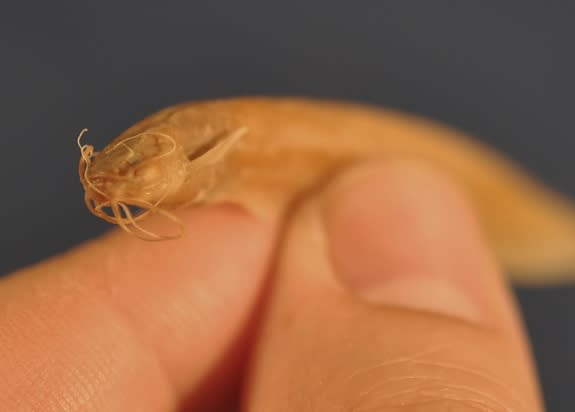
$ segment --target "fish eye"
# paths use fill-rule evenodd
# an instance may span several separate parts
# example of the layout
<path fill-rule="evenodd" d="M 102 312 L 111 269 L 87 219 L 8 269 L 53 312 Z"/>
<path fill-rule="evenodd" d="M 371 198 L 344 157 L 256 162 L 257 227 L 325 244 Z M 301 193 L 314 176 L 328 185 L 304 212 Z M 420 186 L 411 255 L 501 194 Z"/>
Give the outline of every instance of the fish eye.
<path fill-rule="evenodd" d="M 137 164 L 142 160 L 142 156 L 134 152 L 130 152 L 130 153 L 126 159 L 126 163 L 130 166 L 136 165 Z"/>
<path fill-rule="evenodd" d="M 138 163 L 140 159 L 130 158 L 126 160 L 126 163 L 130 166 L 132 166 Z"/>

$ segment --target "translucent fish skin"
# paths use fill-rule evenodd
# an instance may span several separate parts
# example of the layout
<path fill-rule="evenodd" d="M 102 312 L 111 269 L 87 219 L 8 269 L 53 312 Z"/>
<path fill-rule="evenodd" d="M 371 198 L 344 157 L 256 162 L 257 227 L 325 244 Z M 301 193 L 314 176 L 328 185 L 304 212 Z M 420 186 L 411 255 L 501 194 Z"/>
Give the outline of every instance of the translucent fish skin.
<path fill-rule="evenodd" d="M 416 159 L 430 164 L 452 177 L 467 195 L 476 212 L 495 255 L 516 281 L 526 284 L 554 283 L 575 277 L 575 208 L 571 201 L 552 191 L 500 154 L 457 130 L 428 120 L 394 111 L 357 104 L 298 98 L 243 97 L 187 103 L 167 108 L 140 121 L 112 141 L 109 147 L 140 133 L 162 133 L 171 136 L 176 143 L 178 151 L 185 154 L 185 170 L 179 172 L 177 186 L 162 198 L 158 206 L 166 210 L 206 203 L 229 202 L 237 203 L 267 218 L 286 212 L 296 199 L 316 189 L 332 176 L 351 164 L 371 159 Z M 106 148 L 94 157 L 94 164 L 104 164 Z"/>

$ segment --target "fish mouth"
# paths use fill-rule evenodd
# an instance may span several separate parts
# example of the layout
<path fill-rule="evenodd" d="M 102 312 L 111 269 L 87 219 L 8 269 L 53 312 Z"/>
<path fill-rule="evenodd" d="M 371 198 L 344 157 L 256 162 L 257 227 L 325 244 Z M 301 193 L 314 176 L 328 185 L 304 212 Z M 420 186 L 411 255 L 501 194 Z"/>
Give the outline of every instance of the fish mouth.
<path fill-rule="evenodd" d="M 137 222 L 141 220 L 151 213 L 155 209 L 155 205 L 140 201 L 129 199 L 125 199 L 118 196 L 109 188 L 114 187 L 115 179 L 107 175 L 91 173 L 89 169 L 90 164 L 84 157 L 79 164 L 81 182 L 84 189 L 84 199 L 87 209 L 94 215 L 110 223 L 118 225 L 127 232 L 132 233 L 135 231 L 130 227 L 134 227 L 143 233 L 147 234 L 147 231 L 139 226 Z"/>
<path fill-rule="evenodd" d="M 143 240 L 154 241 L 176 239 L 182 237 L 185 229 L 182 221 L 175 215 L 151 203 L 134 199 L 114 199 L 104 196 L 102 192 L 95 192 L 89 189 L 85 191 L 85 202 L 88 209 L 92 214 L 110 223 L 118 225 L 122 230 Z M 166 218 L 176 224 L 178 231 L 172 235 L 166 235 L 155 233 L 143 227 L 140 222 L 154 213 Z"/>

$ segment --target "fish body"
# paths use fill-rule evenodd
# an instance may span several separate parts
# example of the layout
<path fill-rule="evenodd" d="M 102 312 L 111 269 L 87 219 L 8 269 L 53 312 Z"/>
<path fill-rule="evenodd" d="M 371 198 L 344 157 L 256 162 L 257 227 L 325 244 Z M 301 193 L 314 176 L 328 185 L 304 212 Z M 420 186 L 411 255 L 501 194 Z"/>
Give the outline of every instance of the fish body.
<path fill-rule="evenodd" d="M 101 151 L 81 160 L 80 173 L 86 192 L 87 203 L 111 206 L 115 198 L 124 204 L 151 211 L 165 211 L 195 205 L 223 202 L 237 203 L 264 217 L 282 215 L 301 197 L 319 188 L 336 174 L 353 164 L 369 160 L 408 159 L 428 163 L 451 177 L 468 197 L 496 256 L 517 281 L 534 284 L 565 280 L 575 274 L 575 207 L 570 200 L 550 189 L 501 154 L 458 130 L 429 120 L 391 110 L 352 103 L 296 98 L 245 97 L 185 103 L 162 110 L 131 126 Z M 126 214 L 117 206 L 120 218 Z M 119 224 L 116 217 L 106 219 Z"/>

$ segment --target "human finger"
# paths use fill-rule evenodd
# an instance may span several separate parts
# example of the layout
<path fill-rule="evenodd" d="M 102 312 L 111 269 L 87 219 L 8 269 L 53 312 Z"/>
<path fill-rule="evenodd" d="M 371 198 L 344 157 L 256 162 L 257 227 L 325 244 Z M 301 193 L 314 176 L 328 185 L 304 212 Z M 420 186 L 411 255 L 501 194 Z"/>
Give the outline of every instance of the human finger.
<path fill-rule="evenodd" d="M 538 411 L 542 409 L 530 352 L 513 299 L 481 237 L 481 233 L 467 204 L 447 180 L 424 165 L 397 161 L 359 167 L 341 176 L 319 195 L 305 203 L 294 215 L 283 243 L 274 286 L 247 388 L 246 404 L 249 411 L 404 411 L 484 410 L 519 411 Z"/>
<path fill-rule="evenodd" d="M 218 410 L 224 400 L 231 401 L 243 355 L 239 346 L 247 332 L 263 279 L 271 234 L 269 228 L 235 207 L 223 206 L 198 209 L 181 214 L 187 228 L 185 238 L 167 242 L 145 242 L 118 231 L 88 243 L 65 254 L 21 271 L 0 280 L 0 410 L 13 411 L 37 410 L 172 411 L 185 404 L 198 410 Z M 150 224 L 162 226 L 158 220 Z"/>

